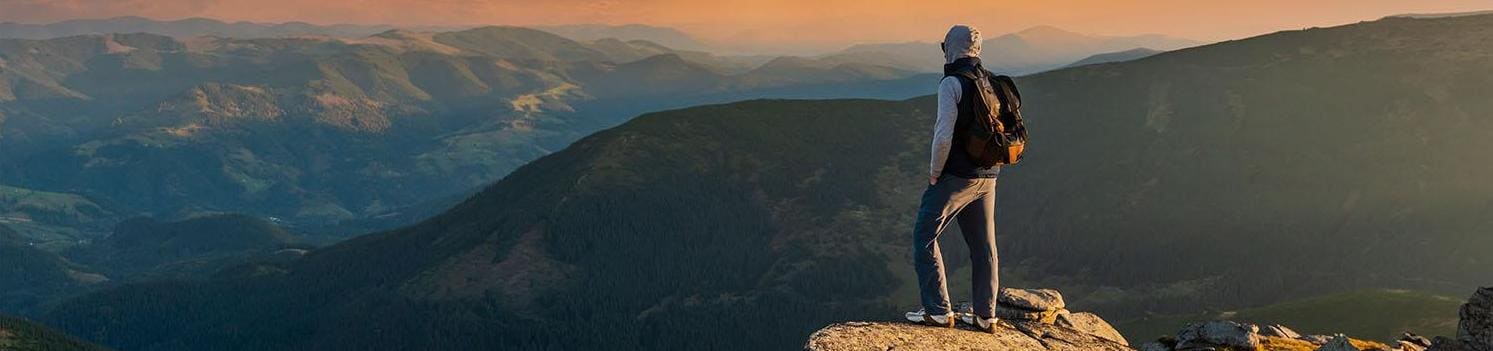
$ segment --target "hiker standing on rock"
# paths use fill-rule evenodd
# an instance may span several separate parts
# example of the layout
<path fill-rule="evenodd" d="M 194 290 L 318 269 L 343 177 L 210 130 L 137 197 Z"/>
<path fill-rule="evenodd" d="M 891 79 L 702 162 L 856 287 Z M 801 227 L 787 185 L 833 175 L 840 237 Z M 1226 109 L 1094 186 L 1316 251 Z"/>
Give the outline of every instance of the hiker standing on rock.
<path fill-rule="evenodd" d="M 922 310 L 905 314 L 908 320 L 930 326 L 953 327 L 956 319 L 983 331 L 994 332 L 998 320 L 995 313 L 998 283 L 998 262 L 995 238 L 996 179 L 1002 165 L 1018 162 L 1027 136 L 1019 114 L 1019 95 L 1009 77 L 997 76 L 982 68 L 980 60 L 981 36 L 977 29 L 964 25 L 956 25 L 950 29 L 941 45 L 946 62 L 937 95 L 937 116 L 933 134 L 928 186 L 923 194 L 913 231 L 914 263 L 918 279 Z M 950 223 L 957 221 L 969 249 L 972 262 L 973 310 L 956 314 L 951 308 L 944 265 L 937 238 Z"/>

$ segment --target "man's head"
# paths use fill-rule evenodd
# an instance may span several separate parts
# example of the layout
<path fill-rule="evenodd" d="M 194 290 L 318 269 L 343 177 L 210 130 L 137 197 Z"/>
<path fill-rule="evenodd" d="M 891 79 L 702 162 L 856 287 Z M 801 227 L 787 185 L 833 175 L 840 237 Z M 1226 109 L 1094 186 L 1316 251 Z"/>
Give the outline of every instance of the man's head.
<path fill-rule="evenodd" d="M 946 59 L 946 63 L 952 63 L 959 58 L 968 57 L 979 57 L 981 52 L 981 44 L 982 38 L 980 32 L 976 28 L 966 25 L 955 25 L 949 30 L 941 44 Z"/>

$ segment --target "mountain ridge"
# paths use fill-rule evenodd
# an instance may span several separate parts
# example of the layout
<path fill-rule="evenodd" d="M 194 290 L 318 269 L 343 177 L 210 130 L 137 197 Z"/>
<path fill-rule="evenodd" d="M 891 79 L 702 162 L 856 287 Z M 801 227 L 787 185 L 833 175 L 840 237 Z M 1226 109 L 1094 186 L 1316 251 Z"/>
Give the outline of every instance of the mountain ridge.
<path fill-rule="evenodd" d="M 181 39 L 149 34 L 108 34 L 44 40 L 0 39 L 0 58 L 8 69 L 0 71 L 0 111 L 5 117 L 0 139 L 7 151 L 0 183 L 24 188 L 84 195 L 134 210 L 121 217 L 199 210 L 207 212 L 236 211 L 282 218 L 293 224 L 317 227 L 378 216 L 489 183 L 529 160 L 559 148 L 589 132 L 616 124 L 644 111 L 762 96 L 806 97 L 855 95 L 909 97 L 913 73 L 865 65 L 826 66 L 802 65 L 746 71 L 738 61 L 701 52 L 680 51 L 646 41 L 601 41 L 584 43 L 530 28 L 492 26 L 442 33 L 391 30 L 360 38 L 305 37 L 264 39 L 204 38 Z M 159 177 L 145 168 L 178 170 L 168 177 Z M 142 80 L 156 82 L 144 88 L 130 83 Z M 643 79 L 656 83 L 639 90 Z"/>
<path fill-rule="evenodd" d="M 1152 34 L 1125 36 L 1109 36 L 1078 33 L 1050 26 L 1035 26 L 1023 30 L 987 38 L 982 44 L 983 50 L 982 61 L 987 68 L 999 73 L 1015 75 L 1030 74 L 1062 67 L 1092 55 L 1139 48 L 1170 50 L 1200 45 L 1204 42 Z M 912 41 L 899 43 L 863 44 L 855 45 L 838 52 L 821 56 L 821 60 L 864 62 L 922 72 L 941 72 L 942 59 L 935 42 Z"/>

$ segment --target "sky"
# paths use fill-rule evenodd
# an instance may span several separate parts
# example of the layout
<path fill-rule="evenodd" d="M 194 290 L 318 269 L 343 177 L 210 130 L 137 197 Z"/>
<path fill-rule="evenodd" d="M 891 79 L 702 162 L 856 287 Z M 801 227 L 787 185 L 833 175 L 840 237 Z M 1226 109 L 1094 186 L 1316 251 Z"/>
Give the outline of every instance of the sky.
<path fill-rule="evenodd" d="M 637 23 L 678 28 L 716 46 L 748 50 L 807 50 L 815 48 L 837 49 L 859 42 L 937 41 L 948 27 L 957 23 L 974 25 L 986 33 L 1012 32 L 1038 25 L 1048 25 L 1084 33 L 1112 35 L 1159 34 L 1210 41 L 1240 38 L 1282 30 L 1352 23 L 1400 13 L 1433 13 L 1493 10 L 1493 0 L 1254 0 L 1250 1 L 1164 0 L 896 1 L 882 0 L 559 0 L 525 1 L 518 0 L 0 0 L 0 22 L 45 23 L 69 19 L 138 16 L 160 19 L 204 17 L 229 21 L 339 23 L 416 25 L 541 25 L 586 23 L 619 24 Z"/>

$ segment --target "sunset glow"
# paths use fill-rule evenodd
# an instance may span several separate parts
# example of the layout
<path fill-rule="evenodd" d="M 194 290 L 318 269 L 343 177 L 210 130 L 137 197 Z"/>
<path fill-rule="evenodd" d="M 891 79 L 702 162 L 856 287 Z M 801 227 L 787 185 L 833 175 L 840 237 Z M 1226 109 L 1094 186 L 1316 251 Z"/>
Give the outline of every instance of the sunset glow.
<path fill-rule="evenodd" d="M 636 23 L 676 27 L 707 41 L 721 46 L 748 50 L 774 48 L 809 50 L 865 42 L 930 41 L 952 23 L 969 23 L 993 33 L 1010 32 L 1037 25 L 1049 25 L 1080 32 L 1100 34 L 1130 34 L 1157 33 L 1203 40 L 1231 39 L 1288 29 L 1349 23 L 1403 13 L 1474 11 L 1493 8 L 1493 1 L 1479 0 L 1404 1 L 1400 0 L 1252 1 L 1127 0 L 959 1 L 826 0 L 822 1 L 767 0 L 757 1 L 634 0 L 560 0 L 536 1 L 489 0 L 37 0 L 7 0 L 0 3 L 0 20 L 27 23 L 133 15 L 162 19 L 205 17 L 231 21 L 389 24 L 408 25 L 478 25 L 495 24 L 528 25 L 588 23 L 619 24 Z"/>

